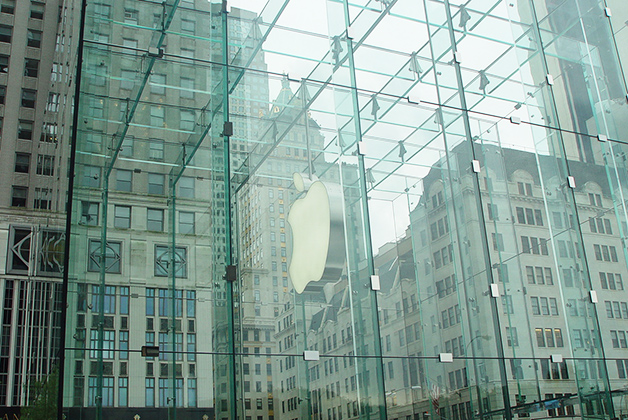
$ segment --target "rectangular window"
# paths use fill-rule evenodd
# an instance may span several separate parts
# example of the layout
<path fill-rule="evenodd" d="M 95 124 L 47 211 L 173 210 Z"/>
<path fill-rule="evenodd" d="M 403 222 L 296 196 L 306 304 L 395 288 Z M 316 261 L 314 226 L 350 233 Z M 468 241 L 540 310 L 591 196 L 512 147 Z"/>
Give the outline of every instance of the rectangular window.
<path fill-rule="evenodd" d="M 37 2 L 32 0 L 31 4 L 30 17 L 34 19 L 41 20 L 43 19 L 44 15 L 45 7 L 45 3 Z"/>
<path fill-rule="evenodd" d="M 104 253 L 105 265 L 105 273 L 121 274 L 121 255 L 122 243 L 115 241 L 108 241 L 106 244 L 106 248 Z M 95 272 L 100 271 L 101 267 L 100 263 L 102 259 L 101 243 L 100 240 L 92 239 L 89 242 L 88 254 L 89 252 L 88 271 Z"/>
<path fill-rule="evenodd" d="M 27 38 L 27 45 L 30 47 L 37 48 L 41 48 L 42 33 L 43 32 L 31 29 L 28 29 Z"/>
<path fill-rule="evenodd" d="M 40 141 L 48 143 L 57 143 L 58 139 L 57 137 L 58 133 L 58 128 L 57 124 L 53 123 L 43 123 L 42 128 L 41 136 L 40 137 Z"/>
<path fill-rule="evenodd" d="M 187 248 L 183 247 L 175 247 L 173 255 L 170 247 L 162 245 L 155 245 L 155 253 L 154 266 L 155 276 L 164 277 L 170 275 L 170 269 L 174 264 L 174 273 L 177 278 L 187 278 Z"/>
<path fill-rule="evenodd" d="M 165 125 L 165 109 L 159 106 L 152 106 L 150 110 L 150 125 L 153 127 L 160 128 Z M 161 159 L 163 159 L 163 155 L 162 157 Z"/>
<path fill-rule="evenodd" d="M 195 116 L 194 111 L 188 110 L 180 110 L 180 129 L 186 131 L 194 131 L 195 127 Z"/>
<path fill-rule="evenodd" d="M 32 59 L 26 58 L 25 61 L 24 76 L 31 77 L 38 77 L 39 65 L 39 60 Z"/>
<path fill-rule="evenodd" d="M 29 172 L 30 160 L 30 154 L 24 153 L 16 153 L 15 166 L 14 171 L 20 173 L 27 173 Z"/>
<path fill-rule="evenodd" d="M 21 139 L 28 140 L 32 140 L 33 134 L 33 122 L 31 121 L 24 120 L 20 120 L 18 126 L 18 138 Z"/>
<path fill-rule="evenodd" d="M 181 211 L 179 214 L 179 234 L 195 234 L 195 212 L 185 212 Z"/>
<path fill-rule="evenodd" d="M 165 176 L 161 174 L 149 173 L 148 176 L 148 193 L 150 194 L 163 195 L 165 192 Z"/>
<path fill-rule="evenodd" d="M 132 192 L 132 176 L 133 172 L 129 170 L 116 169 L 116 190 L 121 191 L 128 192 Z"/>
<path fill-rule="evenodd" d="M 114 227 L 124 229 L 129 229 L 131 226 L 131 206 L 126 206 L 116 205 L 114 208 Z"/>
<path fill-rule="evenodd" d="M 182 33 L 193 34 L 195 33 L 195 21 L 188 19 L 181 19 L 181 31 Z"/>
<path fill-rule="evenodd" d="M 12 35 L 12 27 L 3 25 L 0 25 L 0 42 L 11 43 Z"/>
<path fill-rule="evenodd" d="M 0 1 L 0 12 L 3 13 L 10 14 L 14 14 L 15 10 L 15 0 L 4 0 Z"/>
<path fill-rule="evenodd" d="M 22 89 L 22 96 L 21 105 L 22 107 L 31 108 L 35 108 L 37 91 L 36 90 L 28 89 Z"/>
<path fill-rule="evenodd" d="M 164 229 L 164 210 L 160 209 L 155 209 L 147 208 L 147 230 L 151 231 L 162 232 Z"/>
<path fill-rule="evenodd" d="M 38 155 L 37 162 L 37 171 L 36 171 L 38 175 L 53 176 L 54 174 L 54 165 L 55 157 L 50 155 Z"/>
<path fill-rule="evenodd" d="M 179 185 L 178 198 L 195 198 L 195 179 L 191 177 L 181 177 L 179 180 Z"/>
<path fill-rule="evenodd" d="M 26 207 L 27 203 L 28 188 L 20 186 L 13 186 L 12 191 L 12 197 L 11 206 L 16 207 Z"/>
<path fill-rule="evenodd" d="M 50 210 L 52 202 L 52 189 L 46 188 L 41 188 L 35 187 L 34 207 L 35 209 Z"/>
<path fill-rule="evenodd" d="M 166 74 L 152 74 L 150 80 L 150 89 L 151 93 L 164 95 L 166 92 Z"/>

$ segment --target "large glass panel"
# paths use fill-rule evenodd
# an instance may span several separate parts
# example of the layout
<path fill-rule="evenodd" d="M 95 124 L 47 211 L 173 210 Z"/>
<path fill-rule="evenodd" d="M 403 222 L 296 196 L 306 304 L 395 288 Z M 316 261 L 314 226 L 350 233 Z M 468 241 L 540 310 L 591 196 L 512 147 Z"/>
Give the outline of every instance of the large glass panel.
<path fill-rule="evenodd" d="M 624 296 L 627 273 L 624 133 L 626 102 L 618 14 L 628 19 L 626 11 L 598 0 L 492 2 L 488 0 L 231 1 L 171 0 L 164 2 L 98 0 L 87 2 L 74 121 L 65 113 L 64 136 L 74 138 L 71 202 L 63 410 L 68 419 L 102 419 L 117 417 L 241 420 L 309 419 L 497 419 L 556 417 L 611 418 L 619 415 L 628 368 L 626 361 L 628 307 Z M 16 227 L 11 237 L 9 272 L 30 273 L 31 244 L 40 234 Z M 60 276 L 53 251 L 43 254 L 39 269 Z M 77 40 L 81 8 L 67 6 L 75 34 Z M 79 63 L 72 50 L 63 62 Z M 46 241 L 61 239 L 48 231 Z"/>

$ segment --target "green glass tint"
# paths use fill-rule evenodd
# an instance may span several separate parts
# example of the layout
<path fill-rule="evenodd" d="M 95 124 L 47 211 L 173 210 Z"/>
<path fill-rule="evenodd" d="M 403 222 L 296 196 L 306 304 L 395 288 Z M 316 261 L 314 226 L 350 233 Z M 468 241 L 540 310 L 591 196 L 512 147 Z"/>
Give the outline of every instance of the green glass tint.
<path fill-rule="evenodd" d="M 66 333 L 63 409 L 69 418 L 103 419 L 115 416 L 180 419 L 451 419 L 573 416 L 610 419 L 620 414 L 627 371 L 627 302 L 625 163 L 626 86 L 622 69 L 625 7 L 619 3 L 591 0 L 541 1 L 437 0 L 212 2 L 197 0 L 87 2 L 78 99 Z M 142 347 L 159 349 L 157 356 L 142 356 Z"/>

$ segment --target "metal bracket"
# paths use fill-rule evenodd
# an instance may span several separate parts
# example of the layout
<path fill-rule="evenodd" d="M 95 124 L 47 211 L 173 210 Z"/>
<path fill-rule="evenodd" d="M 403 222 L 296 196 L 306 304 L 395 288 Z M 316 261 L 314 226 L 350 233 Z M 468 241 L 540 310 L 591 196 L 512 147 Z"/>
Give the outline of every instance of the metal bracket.
<path fill-rule="evenodd" d="M 228 137 L 232 136 L 233 134 L 233 123 L 229 121 L 228 122 L 224 122 L 223 129 L 223 136 Z"/>
<path fill-rule="evenodd" d="M 589 290 L 590 299 L 591 303 L 597 304 L 599 302 L 598 298 L 597 293 L 595 290 L 591 290 L 590 292 Z"/>
<path fill-rule="evenodd" d="M 442 363 L 452 363 L 453 361 L 453 354 L 451 353 L 440 353 L 439 356 L 439 361 Z"/>
<path fill-rule="evenodd" d="M 381 290 L 380 279 L 379 275 L 372 275 L 370 276 L 371 280 L 371 289 L 375 291 L 377 291 Z"/>
<path fill-rule="evenodd" d="M 232 283 L 236 281 L 237 279 L 237 266 L 235 265 L 227 265 L 226 267 L 225 280 Z"/>
<path fill-rule="evenodd" d="M 148 51 L 148 55 L 149 57 L 162 58 L 164 54 L 164 52 L 162 48 L 153 47 L 149 47 Z"/>
<path fill-rule="evenodd" d="M 552 364 L 553 363 L 562 363 L 563 361 L 563 355 L 561 354 L 553 354 L 550 356 Z"/>
<path fill-rule="evenodd" d="M 546 77 L 547 84 L 551 86 L 554 85 L 554 79 L 552 75 L 551 74 L 547 74 Z"/>

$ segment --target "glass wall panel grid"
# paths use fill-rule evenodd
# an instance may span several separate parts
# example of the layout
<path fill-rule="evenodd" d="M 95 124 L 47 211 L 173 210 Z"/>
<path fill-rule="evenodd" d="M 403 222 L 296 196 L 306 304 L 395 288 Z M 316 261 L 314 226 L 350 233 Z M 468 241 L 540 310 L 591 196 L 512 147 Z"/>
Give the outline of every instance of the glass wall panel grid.
<path fill-rule="evenodd" d="M 87 3 L 87 22 L 83 72 L 84 81 L 79 99 L 79 133 L 77 143 L 77 182 L 73 192 L 74 208 L 72 234 L 74 239 L 69 302 L 72 309 L 67 323 L 68 335 L 74 341 L 66 352 L 66 409 L 73 416 L 95 418 L 128 412 L 145 416 L 163 410 L 170 418 L 212 415 L 214 405 L 212 371 L 204 369 L 198 373 L 196 354 L 212 352 L 212 331 L 199 326 L 197 314 L 205 315 L 214 307 L 210 266 L 195 262 L 212 260 L 213 216 L 209 211 L 215 192 L 211 185 L 215 176 L 211 171 L 208 109 L 211 102 L 212 67 L 205 62 L 191 71 L 191 59 L 184 47 L 192 44 L 187 40 L 168 34 L 172 55 L 164 54 L 166 32 L 182 23 L 181 13 L 175 11 L 176 3 L 164 5 L 144 2 L 110 3 Z M 209 34 L 200 33 L 192 46 L 200 50 L 210 50 Z M 199 5 L 194 20 L 211 19 L 210 4 Z M 141 346 L 157 346 L 160 350 L 159 357 L 140 357 Z M 136 362 L 128 363 L 130 353 Z"/>
<path fill-rule="evenodd" d="M 601 62 L 601 45 L 587 41 L 572 42 L 571 30 L 601 9 L 596 2 L 580 2 L 579 18 L 551 5 L 481 1 L 314 2 L 306 6 L 294 1 L 273 1 L 241 8 L 187 1 L 159 4 L 139 2 L 93 6 L 93 31 L 87 37 L 85 75 L 93 82 L 82 90 L 77 173 L 82 186 L 75 189 L 75 237 L 87 251 L 76 253 L 72 300 L 87 302 L 69 321 L 73 335 L 82 315 L 127 299 L 145 300 L 145 316 L 129 317 L 130 346 L 117 314 L 111 329 L 107 312 L 97 313 L 95 332 L 67 352 L 78 361 L 96 355 L 95 374 L 70 372 L 65 385 L 78 407 L 90 399 L 168 411 L 169 417 L 264 418 L 389 418 L 430 415 L 444 418 L 511 417 L 516 414 L 596 416 L 611 412 L 608 396 L 622 381 L 622 273 L 620 255 L 625 221 L 621 132 L 613 134 L 610 115 L 589 115 L 573 104 L 570 65 L 581 62 L 591 110 L 612 99 L 611 89 L 594 82 L 593 74 L 616 80 L 619 74 Z M 324 188 L 336 229 L 331 232 L 335 260 L 320 282 L 298 283 L 298 205 L 316 188 Z M 114 372 L 127 356 L 137 360 L 126 369 L 145 370 L 142 395 L 123 391 L 138 386 L 135 378 Z M 161 346 L 163 361 L 139 359 L 138 346 L 150 343 Z M 303 7 L 319 18 L 302 24 L 296 14 Z M 303 360 L 303 351 L 318 351 L 319 360 Z M 205 327 L 186 310 L 190 300 L 193 314 L 203 313 Z M 371 275 L 379 275 L 380 291 L 371 289 Z M 597 143 L 602 126 L 611 141 Z M 590 303 L 591 291 L 598 291 L 599 304 Z M 620 122 L 621 105 L 609 114 Z M 440 362 L 441 354 L 452 355 L 453 363 Z M 238 267 L 235 279 L 227 266 Z M 92 416 L 89 408 L 75 411 Z M 603 358 L 607 346 L 613 357 Z M 391 36 L 398 31 L 414 36 Z M 576 177 L 573 191 L 568 176 Z"/>

